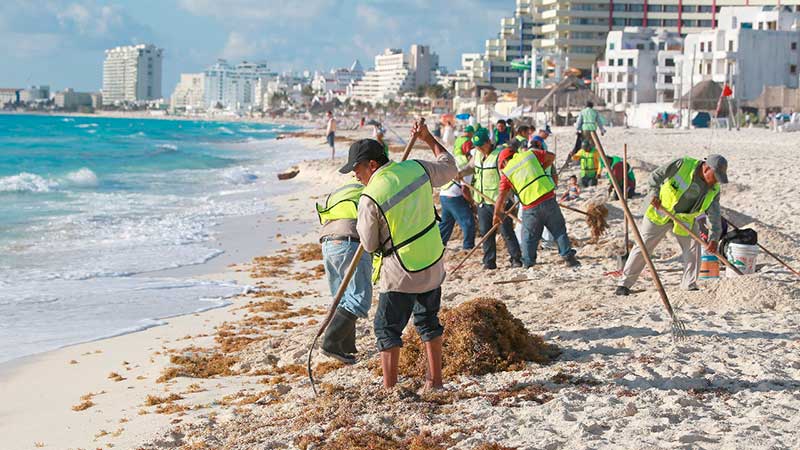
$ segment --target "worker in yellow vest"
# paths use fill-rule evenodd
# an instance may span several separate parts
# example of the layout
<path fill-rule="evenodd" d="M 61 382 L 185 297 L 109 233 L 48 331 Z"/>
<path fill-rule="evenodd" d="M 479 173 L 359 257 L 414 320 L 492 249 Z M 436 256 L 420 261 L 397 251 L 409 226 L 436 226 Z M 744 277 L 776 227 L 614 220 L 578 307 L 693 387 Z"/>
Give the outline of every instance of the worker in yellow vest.
<path fill-rule="evenodd" d="M 583 187 L 596 186 L 600 175 L 602 171 L 599 153 L 589 140 L 584 139 L 582 143 L 581 149 L 576 153 L 571 156 L 573 160 L 579 161 L 580 165 L 580 182 Z"/>
<path fill-rule="evenodd" d="M 423 122 L 416 122 L 411 133 L 430 147 L 435 157 L 435 161 L 410 160 L 396 163 L 388 161 L 378 143 L 370 139 L 357 141 L 350 147 L 348 161 L 339 171 L 343 173 L 355 172 L 357 178 L 366 186 L 359 201 L 357 229 L 361 244 L 366 251 L 383 255 L 380 270 L 380 295 L 374 322 L 374 330 L 380 354 L 384 388 L 392 388 L 397 382 L 400 350 L 403 330 L 413 313 L 415 327 L 424 344 L 427 361 L 426 389 L 442 388 L 441 360 L 443 327 L 438 318 L 441 299 L 441 285 L 445 277 L 443 258 L 444 247 L 439 233 L 433 199 L 433 188 L 442 186 L 458 176 L 454 158 L 431 134 Z"/>
<path fill-rule="evenodd" d="M 322 246 L 323 263 L 331 295 L 335 295 L 349 266 L 359 246 L 359 239 L 356 227 L 358 202 L 364 188 L 363 184 L 353 178 L 328 195 L 323 205 L 317 204 L 316 208 L 322 229 L 320 235 L 320 242 Z M 355 354 L 356 322 L 358 318 L 366 318 L 372 301 L 372 284 L 371 279 L 372 263 L 368 254 L 364 253 L 356 268 L 354 275 L 343 294 L 341 301 L 323 337 L 322 353 L 346 364 L 355 364 Z"/>
<path fill-rule="evenodd" d="M 528 269 L 536 263 L 538 245 L 545 227 L 551 232 L 555 239 L 560 255 L 569 267 L 578 267 L 580 263 L 575 256 L 576 252 L 571 246 L 567 233 L 565 220 L 555 198 L 555 184 L 545 170 L 552 165 L 555 155 L 542 150 L 532 150 L 516 151 L 512 148 L 508 147 L 499 154 L 498 163 L 501 174 L 500 187 L 495 206 L 493 223 L 501 223 L 506 199 L 513 189 L 522 204 L 523 239 L 521 245 L 523 265 Z"/>
<path fill-rule="evenodd" d="M 485 235 L 492 228 L 495 204 L 499 192 L 500 178 L 498 159 L 502 149 L 494 147 L 489 138 L 488 130 L 483 129 L 474 135 L 472 141 L 477 150 L 474 155 L 472 164 L 474 171 L 473 186 L 492 200 L 491 202 L 480 196 L 475 197 L 478 207 L 477 215 L 480 232 Z M 509 253 L 511 267 L 522 267 L 521 251 L 519 243 L 514 232 L 513 223 L 511 217 L 505 217 L 500 227 L 500 231 Z M 496 236 L 494 232 L 483 242 L 483 269 L 493 270 L 497 268 L 496 261 Z M 508 209 L 512 203 L 509 199 L 503 208 Z M 515 145 L 522 145 L 522 140 L 515 140 Z"/>
<path fill-rule="evenodd" d="M 728 182 L 727 170 L 728 164 L 726 159 L 720 155 L 712 154 L 703 161 L 687 157 L 676 159 L 664 166 L 657 168 L 651 175 L 649 182 L 650 191 L 653 195 L 639 228 L 646 249 L 650 254 L 670 229 L 681 248 L 684 271 L 680 288 L 691 291 L 698 289 L 696 284 L 700 262 L 700 246 L 668 217 L 660 212 L 659 208 L 663 208 L 673 213 L 688 229 L 696 228 L 696 218 L 702 214 L 706 215 L 710 226 L 707 247 L 708 251 L 716 251 L 722 228 L 719 197 L 720 185 Z M 621 281 L 614 294 L 625 296 L 630 294 L 630 290 L 646 264 L 640 248 L 636 245 L 631 252 L 624 267 Z"/>

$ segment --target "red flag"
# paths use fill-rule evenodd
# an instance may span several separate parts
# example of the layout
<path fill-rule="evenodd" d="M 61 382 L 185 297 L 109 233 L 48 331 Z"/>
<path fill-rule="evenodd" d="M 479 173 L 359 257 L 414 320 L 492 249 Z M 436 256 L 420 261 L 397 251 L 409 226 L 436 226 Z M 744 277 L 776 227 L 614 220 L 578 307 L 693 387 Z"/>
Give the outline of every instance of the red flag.
<path fill-rule="evenodd" d="M 732 89 L 726 84 L 723 89 L 722 93 L 722 97 L 728 97 L 732 95 Z"/>

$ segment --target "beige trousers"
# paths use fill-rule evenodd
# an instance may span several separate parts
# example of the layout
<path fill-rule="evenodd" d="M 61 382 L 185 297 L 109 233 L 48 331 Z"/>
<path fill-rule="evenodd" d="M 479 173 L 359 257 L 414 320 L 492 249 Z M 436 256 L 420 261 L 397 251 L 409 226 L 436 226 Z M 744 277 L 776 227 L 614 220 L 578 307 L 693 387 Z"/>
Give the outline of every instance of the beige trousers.
<path fill-rule="evenodd" d="M 697 282 L 700 264 L 700 245 L 689 236 L 678 236 L 673 234 L 681 248 L 684 270 L 680 287 L 685 290 Z M 650 221 L 647 217 L 643 217 L 639 229 L 647 251 L 649 255 L 659 243 L 674 226 L 671 221 L 664 225 L 657 225 Z M 640 248 L 637 244 L 632 250 L 625 264 L 620 285 L 630 288 L 635 283 L 645 266 L 645 261 Z"/>

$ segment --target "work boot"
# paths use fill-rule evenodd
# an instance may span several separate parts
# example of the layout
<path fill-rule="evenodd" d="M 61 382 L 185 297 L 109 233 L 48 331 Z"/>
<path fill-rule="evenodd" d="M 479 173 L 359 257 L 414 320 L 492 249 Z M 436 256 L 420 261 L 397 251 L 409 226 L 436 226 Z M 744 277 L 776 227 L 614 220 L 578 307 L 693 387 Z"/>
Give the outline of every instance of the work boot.
<path fill-rule="evenodd" d="M 355 357 L 351 354 L 355 352 L 355 328 L 356 316 L 338 307 L 324 335 L 322 345 L 322 353 L 327 356 L 331 357 L 345 364 L 355 364 Z"/>
<path fill-rule="evenodd" d="M 614 294 L 618 296 L 626 296 L 630 295 L 630 289 L 624 286 L 618 286 L 615 291 Z"/>
<path fill-rule="evenodd" d="M 522 267 L 522 263 L 521 260 L 515 259 L 514 258 L 511 262 L 511 267 L 514 268 L 520 268 Z"/>
<path fill-rule="evenodd" d="M 569 267 L 574 268 L 581 266 L 581 264 L 577 259 L 574 253 L 571 253 L 564 258 L 565 262 Z"/>

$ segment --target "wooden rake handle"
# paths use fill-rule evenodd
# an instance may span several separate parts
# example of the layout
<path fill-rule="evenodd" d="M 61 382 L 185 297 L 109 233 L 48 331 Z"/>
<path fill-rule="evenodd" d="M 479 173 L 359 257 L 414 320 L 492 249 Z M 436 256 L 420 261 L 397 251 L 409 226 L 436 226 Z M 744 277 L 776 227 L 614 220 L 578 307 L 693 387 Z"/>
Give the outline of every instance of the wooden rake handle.
<path fill-rule="evenodd" d="M 485 233 L 481 240 L 477 243 L 475 245 L 459 264 L 449 273 L 451 274 L 456 273 L 466 262 L 482 245 L 487 239 L 495 233 L 498 228 L 502 225 L 502 221 L 493 226 L 489 231 Z M 514 217 L 509 213 L 519 204 L 519 200 L 510 206 L 504 213 L 504 215 Z"/>
<path fill-rule="evenodd" d="M 494 206 L 495 202 L 482 192 L 470 184 L 465 183 L 463 184 L 480 196 L 485 200 Z M 522 224 L 522 220 L 515 215 L 507 211 L 506 215 L 516 222 Z"/>
<path fill-rule="evenodd" d="M 652 276 L 653 281 L 661 299 L 663 305 L 670 316 L 673 320 L 677 319 L 656 269 L 648 252 L 640 232 L 626 201 L 621 188 L 615 177 L 610 177 L 610 180 L 619 200 L 626 218 L 630 223 L 634 236 Z M 590 135 L 606 167 L 611 167 L 610 162 L 595 131 L 591 131 Z"/>
<path fill-rule="evenodd" d="M 707 244 L 673 214 L 662 207 L 659 207 L 658 210 L 665 214 L 676 224 L 694 240 L 702 246 Z M 733 271 L 738 275 L 743 275 L 739 269 L 718 252 L 716 251 L 711 253 L 718 258 L 725 266 Z"/>

